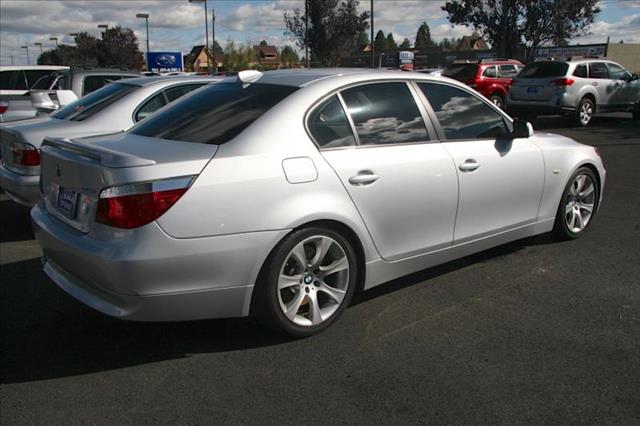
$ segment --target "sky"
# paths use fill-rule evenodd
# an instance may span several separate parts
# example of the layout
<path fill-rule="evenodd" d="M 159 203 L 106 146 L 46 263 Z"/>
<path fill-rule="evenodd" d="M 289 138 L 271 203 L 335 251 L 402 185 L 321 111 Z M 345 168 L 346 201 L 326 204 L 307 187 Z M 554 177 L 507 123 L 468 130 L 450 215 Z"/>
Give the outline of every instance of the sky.
<path fill-rule="evenodd" d="M 136 32 L 141 50 L 145 49 L 146 38 L 144 19 L 135 18 L 136 13 L 149 13 L 151 51 L 181 51 L 187 54 L 193 45 L 204 44 L 204 6 L 184 0 L 0 0 L 0 65 L 10 65 L 12 60 L 16 65 L 27 64 L 26 50 L 20 47 L 28 44 L 31 63 L 35 63 L 40 49 L 33 43 L 42 42 L 45 50 L 56 44 L 48 38 L 58 37 L 60 43 L 73 44 L 73 38 L 68 33 L 84 31 L 99 36 L 98 24 L 119 25 L 132 28 Z M 229 39 L 238 43 L 257 44 L 262 40 L 279 46 L 295 44 L 284 35 L 283 12 L 304 7 L 304 0 L 208 0 L 209 25 L 211 21 L 211 11 L 215 10 L 216 22 L 215 38 L 224 46 Z M 428 21 L 432 36 L 437 41 L 445 37 L 458 37 L 471 34 L 472 28 L 450 25 L 441 9 L 445 0 L 374 0 L 374 16 L 375 30 L 382 29 L 385 33 L 392 32 L 398 44 L 406 37 L 413 43 L 417 29 L 422 21 Z M 640 42 L 640 0 L 600 0 L 601 11 L 590 29 L 590 34 L 575 38 L 572 43 L 603 43 L 609 35 L 612 41 Z M 361 0 L 360 8 L 368 11 L 370 0 Z"/>

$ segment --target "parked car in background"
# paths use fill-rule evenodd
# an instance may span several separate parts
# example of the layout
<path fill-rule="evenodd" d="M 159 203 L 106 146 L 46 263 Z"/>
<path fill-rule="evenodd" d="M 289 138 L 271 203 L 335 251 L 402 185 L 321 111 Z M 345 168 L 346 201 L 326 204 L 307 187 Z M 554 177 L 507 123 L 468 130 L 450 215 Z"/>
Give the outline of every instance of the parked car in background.
<path fill-rule="evenodd" d="M 578 238 L 588 229 L 598 208 L 605 181 L 605 169 L 596 150 L 565 137 L 546 133 L 534 134 L 530 123 L 515 120 L 469 87 L 449 79 L 408 72 L 344 69 L 285 70 L 269 72 L 247 71 L 191 94 L 124 133 L 85 140 L 46 140 L 42 148 L 42 200 L 31 212 L 36 237 L 42 248 L 44 271 L 57 285 L 82 302 L 106 314 L 133 320 L 166 321 L 253 315 L 269 327 L 294 336 L 307 336 L 324 330 L 340 316 L 357 289 L 367 289 L 416 271 L 513 240 L 554 230 L 561 238 Z"/>
<path fill-rule="evenodd" d="M 40 115 L 48 114 L 70 103 L 99 89 L 109 83 L 123 79 L 141 77 L 141 73 L 110 68 L 104 69 L 76 68 L 68 71 L 51 73 L 50 75 L 41 77 L 31 89 L 30 94 L 33 107 Z"/>
<path fill-rule="evenodd" d="M 107 133 L 120 132 L 127 129 L 159 109 L 191 91 L 218 80 L 201 77 L 145 77 L 125 80 L 110 84 L 66 106 L 49 116 L 0 125 L 0 138 L 2 145 L 2 156 L 0 166 L 0 185 L 11 199 L 21 204 L 30 206 L 36 203 L 40 196 L 38 185 L 40 170 L 40 147 L 45 137 L 73 138 Z"/>
<path fill-rule="evenodd" d="M 497 106 L 504 109 L 505 101 L 507 97 L 508 90 L 513 80 L 524 66 L 520 61 L 509 59 L 485 59 L 478 61 L 472 61 L 468 60 L 456 61 L 443 70 L 441 75 L 458 80 L 468 85 L 489 99 Z"/>
<path fill-rule="evenodd" d="M 0 66 L 0 122 L 6 122 L 34 117 L 35 111 L 32 105 L 29 91 L 36 82 L 54 72 L 63 72 L 70 68 L 63 66 Z"/>
<path fill-rule="evenodd" d="M 420 68 L 422 69 L 417 69 L 414 71 L 421 73 L 422 73 L 433 76 L 441 76 L 444 69 L 440 68 Z"/>
<path fill-rule="evenodd" d="M 588 126 L 595 114 L 605 112 L 631 112 L 634 119 L 640 119 L 640 81 L 638 75 L 633 75 L 619 64 L 612 61 L 600 59 L 571 58 L 567 60 L 546 60 L 536 61 L 526 66 L 521 72 L 511 87 L 507 101 L 507 107 L 511 114 L 533 120 L 539 115 L 555 115 L 560 114 L 573 116 L 580 125 Z"/>

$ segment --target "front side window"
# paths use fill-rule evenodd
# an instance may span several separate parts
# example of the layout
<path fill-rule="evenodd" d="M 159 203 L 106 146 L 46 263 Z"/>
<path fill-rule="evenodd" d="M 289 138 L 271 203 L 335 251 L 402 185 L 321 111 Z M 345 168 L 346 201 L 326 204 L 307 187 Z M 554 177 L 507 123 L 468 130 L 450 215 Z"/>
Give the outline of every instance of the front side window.
<path fill-rule="evenodd" d="M 52 114 L 51 117 L 58 119 L 64 119 L 74 121 L 81 121 L 86 119 L 117 101 L 140 87 L 135 85 L 125 84 L 116 84 L 108 85 L 94 92 L 71 103 Z"/>
<path fill-rule="evenodd" d="M 370 84 L 349 88 L 341 92 L 348 111 L 353 120 L 359 140 L 361 145 L 373 145 L 422 142 L 430 140 L 422 116 L 408 87 L 404 82 L 384 83 Z"/>
<path fill-rule="evenodd" d="M 419 83 L 418 85 L 430 103 L 448 140 L 477 139 L 491 139 L 506 135 L 509 131 L 504 119 L 501 115 L 488 105 L 466 91 L 447 85 L 435 83 Z"/>
<path fill-rule="evenodd" d="M 621 80 L 626 80 L 630 79 L 630 75 L 628 71 L 627 71 L 622 67 L 616 64 L 611 63 L 607 63 L 610 78 L 612 79 Z"/>
<path fill-rule="evenodd" d="M 348 146 L 352 146 L 356 144 L 354 136 L 346 115 L 338 98 L 334 95 L 319 106 L 310 115 L 308 121 L 308 127 L 311 134 L 320 148 L 331 148 Z"/>
<path fill-rule="evenodd" d="M 166 109 L 155 114 L 132 129 L 131 133 L 138 135 L 194 143 L 217 144 L 223 144 L 234 138 L 282 100 L 296 91 L 298 87 L 254 83 L 248 85 L 244 85 L 234 82 L 213 84 L 200 90 L 187 98 L 179 100 Z M 280 123 L 283 127 L 287 123 Z"/>
<path fill-rule="evenodd" d="M 589 77 L 596 79 L 609 79 L 609 74 L 606 65 L 603 63 L 594 62 L 589 64 Z"/>

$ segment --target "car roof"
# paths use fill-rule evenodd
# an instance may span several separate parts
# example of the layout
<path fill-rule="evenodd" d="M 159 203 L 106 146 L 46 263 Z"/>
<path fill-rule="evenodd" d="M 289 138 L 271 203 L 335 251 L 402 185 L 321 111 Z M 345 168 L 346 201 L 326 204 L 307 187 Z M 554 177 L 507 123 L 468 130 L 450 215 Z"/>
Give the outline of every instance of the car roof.
<path fill-rule="evenodd" d="M 143 87 L 155 85 L 168 85 L 172 83 L 178 84 L 183 83 L 190 83 L 201 82 L 210 83 L 223 80 L 221 77 L 201 76 L 183 76 L 157 76 L 141 77 L 119 80 L 115 83 L 137 85 Z"/>
<path fill-rule="evenodd" d="M 10 65 L 8 66 L 0 66 L 0 71 L 4 71 L 27 70 L 43 70 L 47 71 L 49 70 L 53 71 L 62 70 L 66 70 L 70 68 L 67 66 L 63 66 L 41 65 Z"/>
<path fill-rule="evenodd" d="M 71 69 L 71 73 L 75 74 L 94 75 L 122 75 L 141 76 L 140 72 L 126 70 L 112 69 Z"/>

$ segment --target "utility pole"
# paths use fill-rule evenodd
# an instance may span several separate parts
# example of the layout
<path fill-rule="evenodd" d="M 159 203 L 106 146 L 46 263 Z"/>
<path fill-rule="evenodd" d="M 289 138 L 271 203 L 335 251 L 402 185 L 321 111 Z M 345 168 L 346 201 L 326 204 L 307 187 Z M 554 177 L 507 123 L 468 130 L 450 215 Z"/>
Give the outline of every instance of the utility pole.
<path fill-rule="evenodd" d="M 218 72 L 217 62 L 215 58 L 216 41 L 215 40 L 215 11 L 213 8 L 211 12 L 212 14 L 212 46 L 213 52 L 211 52 L 214 65 L 213 72 Z"/>
<path fill-rule="evenodd" d="M 305 0 L 305 65 L 308 70 L 310 67 L 309 49 L 308 32 L 308 0 Z"/>
<path fill-rule="evenodd" d="M 370 11 L 371 17 L 370 15 L 371 25 L 370 45 L 371 61 L 371 68 L 375 68 L 374 61 L 375 63 L 374 42 L 374 4 L 373 6 L 374 0 L 370 0 Z"/>
<path fill-rule="evenodd" d="M 211 53 L 209 47 L 208 23 L 208 17 L 207 0 L 189 0 L 190 3 L 202 3 L 204 4 L 204 8 L 205 30 L 205 42 L 206 50 L 210 55 Z M 208 62 L 208 70 L 210 74 L 211 72 L 211 62 L 208 57 L 207 64 Z"/>
<path fill-rule="evenodd" d="M 149 14 L 147 13 L 137 13 L 135 18 L 141 18 L 145 19 L 146 27 L 146 57 L 145 64 L 146 62 L 147 71 L 149 71 L 149 50 L 150 52 L 149 45 Z"/>
<path fill-rule="evenodd" d="M 11 60 L 11 64 L 14 65 L 14 62 L 13 55 L 10 56 Z"/>

